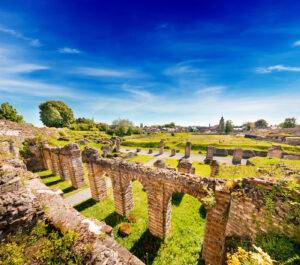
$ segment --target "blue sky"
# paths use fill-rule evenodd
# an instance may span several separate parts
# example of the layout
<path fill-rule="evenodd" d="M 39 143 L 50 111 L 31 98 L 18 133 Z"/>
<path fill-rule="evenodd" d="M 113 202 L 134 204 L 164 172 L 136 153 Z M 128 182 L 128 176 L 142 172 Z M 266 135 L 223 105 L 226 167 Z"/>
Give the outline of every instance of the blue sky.
<path fill-rule="evenodd" d="M 271 124 L 279 123 L 287 117 L 295 117 L 300 121 L 300 1 L 202 1 L 198 0 L 166 1 L 73 0 L 23 1 L 0 0 L 0 102 L 7 101 L 14 105 L 27 121 L 40 126 L 38 106 L 41 102 L 54 99 L 65 101 L 73 110 L 76 117 L 88 117 L 98 121 L 110 123 L 116 118 L 128 118 L 138 125 L 142 122 L 147 125 L 171 122 L 182 125 L 201 125 L 216 124 L 222 115 L 238 125 L 246 121 L 254 121 L 263 117 Z"/>

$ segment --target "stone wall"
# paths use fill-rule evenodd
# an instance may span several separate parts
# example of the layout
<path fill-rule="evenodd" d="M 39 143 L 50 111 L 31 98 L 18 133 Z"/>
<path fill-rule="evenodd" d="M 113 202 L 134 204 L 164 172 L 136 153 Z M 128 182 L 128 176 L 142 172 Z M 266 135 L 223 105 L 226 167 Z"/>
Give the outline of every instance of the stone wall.
<path fill-rule="evenodd" d="M 34 226 L 38 217 L 42 215 L 42 212 L 32 192 L 25 188 L 24 182 L 33 176 L 30 173 L 25 171 L 25 166 L 20 159 L 11 159 L 0 165 L 0 243 L 4 241 L 9 236 L 14 235 L 24 229 L 29 229 Z"/>
<path fill-rule="evenodd" d="M 121 215 L 125 215 L 133 209 L 134 205 L 131 180 L 136 179 L 142 184 L 147 195 L 148 201 L 149 231 L 154 235 L 158 237 L 163 238 L 167 236 L 170 229 L 171 213 L 171 202 L 173 193 L 183 193 L 188 194 L 198 199 L 203 204 L 207 211 L 203 249 L 203 258 L 207 264 L 216 265 L 220 265 L 224 260 L 225 238 L 234 234 L 234 230 L 238 235 L 242 235 L 250 226 L 250 236 L 252 239 L 256 235 L 254 226 L 255 222 L 251 219 L 257 217 L 262 222 L 266 222 L 268 217 L 263 211 L 259 212 L 255 208 L 257 202 L 264 202 L 264 195 L 258 192 L 259 188 L 263 185 L 267 190 L 271 190 L 276 183 L 265 180 L 249 178 L 235 180 L 235 187 L 241 187 L 240 190 L 231 190 L 226 184 L 228 180 L 217 178 L 209 178 L 197 176 L 187 173 L 182 173 L 164 169 L 147 167 L 138 163 L 131 164 L 125 161 L 99 158 L 99 154 L 96 149 L 90 148 L 90 153 L 87 149 L 87 158 L 90 182 L 95 184 L 92 189 L 92 195 L 95 200 L 99 201 L 105 198 L 107 193 L 106 183 L 103 179 L 106 173 L 112 180 L 114 202 L 116 212 Z M 257 186 L 252 193 L 257 195 L 252 200 L 243 198 L 238 198 L 233 191 L 239 192 L 242 194 L 247 193 L 255 183 Z M 208 190 L 213 191 L 215 203 L 213 205 L 205 203 L 209 195 Z M 273 224 L 276 226 L 280 225 L 281 219 L 274 216 Z M 280 213 L 284 218 L 288 216 L 288 211 L 281 210 Z M 282 205 L 278 205 L 280 211 Z"/>
<path fill-rule="evenodd" d="M 58 131 L 58 129 L 54 128 L 47 128 L 49 127 L 39 128 L 33 126 L 33 125 L 26 123 L 18 123 L 6 120 L 0 120 L 0 137 L 13 139 L 17 142 L 24 142 L 25 138 L 30 138 L 38 136 L 43 136 L 47 138 L 50 137 L 57 137 L 59 136 Z"/>
<path fill-rule="evenodd" d="M 14 157 L 17 158 L 19 157 L 19 149 L 14 141 L 8 140 L 0 140 L 0 154 L 5 157 L 10 158 Z"/>

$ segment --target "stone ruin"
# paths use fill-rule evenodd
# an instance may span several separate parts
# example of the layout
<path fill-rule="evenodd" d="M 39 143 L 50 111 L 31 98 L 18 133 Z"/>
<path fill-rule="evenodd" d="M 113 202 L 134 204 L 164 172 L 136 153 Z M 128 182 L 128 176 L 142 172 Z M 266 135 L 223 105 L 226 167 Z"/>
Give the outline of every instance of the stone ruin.
<path fill-rule="evenodd" d="M 218 177 L 219 173 L 220 166 L 218 162 L 219 161 L 213 160 L 211 160 L 210 165 L 211 170 L 210 177 L 214 177 L 212 178 Z"/>
<path fill-rule="evenodd" d="M 116 140 L 116 152 L 120 152 L 120 140 L 118 137 Z"/>
<path fill-rule="evenodd" d="M 1 153 L 0 154 L 2 153 L 8 156 L 13 157 L 19 157 L 19 149 L 14 141 L 8 140 L 2 140 L 4 141 L 0 141 L 0 149 Z"/>
<path fill-rule="evenodd" d="M 153 165 L 155 166 L 153 167 L 160 168 L 165 168 L 166 166 L 166 164 L 164 160 L 159 160 L 161 159 L 157 160 L 156 160 Z"/>
<path fill-rule="evenodd" d="M 281 145 L 272 145 L 272 147 L 268 150 L 268 154 L 267 157 L 272 158 L 282 158 L 283 154 L 283 151 Z"/>
<path fill-rule="evenodd" d="M 235 148 L 233 155 L 232 163 L 235 164 L 241 164 L 241 162 L 243 155 L 243 149 L 241 148 Z"/>
<path fill-rule="evenodd" d="M 160 155 L 164 153 L 164 140 L 162 139 L 159 144 L 159 153 Z"/>
<path fill-rule="evenodd" d="M 187 141 L 189 142 L 186 142 L 185 152 L 185 156 L 186 158 L 190 157 L 191 153 L 191 142 Z"/>
<path fill-rule="evenodd" d="M 208 164 L 213 160 L 214 150 L 215 149 L 214 146 L 208 146 L 207 148 L 206 157 L 204 161 L 204 162 Z"/>
<path fill-rule="evenodd" d="M 171 156 L 175 156 L 176 154 L 176 149 L 174 147 L 171 151 Z"/>
<path fill-rule="evenodd" d="M 178 161 L 178 165 L 177 168 L 179 173 L 191 174 L 192 168 L 192 162 L 189 160 L 185 159 L 181 159 Z"/>
<path fill-rule="evenodd" d="M 151 147 L 148 152 L 150 154 L 152 154 L 153 153 L 153 149 Z"/>

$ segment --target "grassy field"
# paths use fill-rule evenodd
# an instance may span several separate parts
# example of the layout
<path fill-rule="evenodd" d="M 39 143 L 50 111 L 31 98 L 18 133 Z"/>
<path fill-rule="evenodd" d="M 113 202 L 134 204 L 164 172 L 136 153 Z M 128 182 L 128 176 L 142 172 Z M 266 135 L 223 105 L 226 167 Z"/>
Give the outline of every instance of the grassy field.
<path fill-rule="evenodd" d="M 234 148 L 239 147 L 245 149 L 249 149 L 262 151 L 266 151 L 272 146 L 272 142 L 260 141 L 237 136 L 225 135 L 198 135 L 191 133 L 177 133 L 173 136 L 169 133 L 158 133 L 156 134 L 149 134 L 137 135 L 129 136 L 125 137 L 125 141 L 121 143 L 122 146 L 131 147 L 138 147 L 146 149 L 151 148 L 158 150 L 160 140 L 165 138 L 165 148 L 168 149 L 176 148 L 183 152 L 185 147 L 186 141 L 192 141 L 192 153 L 206 153 L 207 146 L 212 145 L 218 148 Z M 291 146 L 282 144 L 283 149 L 288 152 L 300 154 L 300 147 Z"/>
<path fill-rule="evenodd" d="M 42 171 L 37 173 L 41 178 L 42 182 L 49 187 L 52 188 L 58 187 L 60 189 L 64 192 L 64 196 L 65 198 L 71 196 L 84 189 L 89 188 L 89 180 L 87 176 L 87 169 L 85 164 L 84 162 L 85 177 L 86 185 L 78 189 L 73 188 L 70 180 L 64 180 L 66 181 L 61 180 L 60 176 L 53 175 L 51 171 L 49 170 Z"/>
<path fill-rule="evenodd" d="M 136 155 L 138 156 L 131 157 L 129 160 L 129 162 L 135 162 L 133 161 L 139 162 L 146 163 L 150 161 L 156 157 L 149 155 Z"/>
<path fill-rule="evenodd" d="M 104 220 L 108 225 L 112 226 L 115 239 L 118 242 L 147 264 L 172 264 L 176 265 L 185 264 L 203 264 L 200 258 L 200 254 L 204 233 L 205 215 L 205 211 L 198 200 L 188 195 L 178 194 L 173 194 L 172 201 L 172 211 L 171 230 L 169 236 L 164 240 L 158 239 L 151 235 L 148 229 L 148 217 L 147 196 L 143 189 L 142 185 L 137 181 L 133 181 L 134 209 L 132 212 L 137 218 L 137 222 L 130 224 L 132 228 L 132 233 L 127 237 L 120 236 L 118 232 L 119 227 L 122 221 L 126 221 L 126 217 L 124 218 L 115 213 L 111 187 L 109 190 L 109 197 L 102 202 L 98 203 L 90 199 L 75 206 L 77 210 L 87 217 L 93 216 L 100 220 Z"/>

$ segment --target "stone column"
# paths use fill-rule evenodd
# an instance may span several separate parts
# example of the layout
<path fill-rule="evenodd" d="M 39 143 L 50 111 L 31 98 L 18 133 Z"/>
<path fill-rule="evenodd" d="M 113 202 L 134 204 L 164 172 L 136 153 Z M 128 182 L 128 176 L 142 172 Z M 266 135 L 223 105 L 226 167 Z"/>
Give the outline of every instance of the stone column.
<path fill-rule="evenodd" d="M 49 170 L 53 171 L 53 167 L 51 157 L 50 148 L 48 147 L 44 147 L 42 148 L 44 163 L 45 163 L 45 167 L 48 171 Z"/>
<path fill-rule="evenodd" d="M 116 152 L 120 152 L 120 140 L 118 137 L 116 140 Z"/>
<path fill-rule="evenodd" d="M 171 214 L 171 196 L 167 196 L 164 191 L 164 187 L 162 183 L 152 182 L 151 187 L 147 193 L 148 199 L 148 205 L 149 225 L 149 229 L 150 233 L 162 239 L 166 237 L 169 232 L 170 228 Z"/>
<path fill-rule="evenodd" d="M 213 159 L 214 150 L 214 146 L 208 146 L 207 149 L 206 157 L 204 161 L 204 162 L 209 164 Z"/>
<path fill-rule="evenodd" d="M 219 173 L 219 167 L 220 167 L 218 162 L 216 160 L 212 160 L 210 163 L 211 173 L 210 172 L 210 177 L 218 177 Z"/>
<path fill-rule="evenodd" d="M 153 149 L 151 148 L 150 148 L 148 153 L 151 154 L 153 153 Z"/>
<path fill-rule="evenodd" d="M 186 142 L 185 153 L 185 157 L 188 157 L 186 158 L 190 157 L 191 153 L 191 142 Z"/>
<path fill-rule="evenodd" d="M 62 149 L 60 155 L 59 154 L 61 169 L 62 173 L 61 178 L 64 180 L 70 180 L 71 178 L 72 170 L 71 172 L 70 166 L 68 154 L 64 152 L 64 149 Z"/>
<path fill-rule="evenodd" d="M 173 148 L 171 151 L 171 156 L 175 156 L 176 154 L 176 149 Z"/>
<path fill-rule="evenodd" d="M 159 147 L 160 148 L 159 153 L 160 155 L 164 153 L 164 142 L 163 138 L 160 142 Z"/>
<path fill-rule="evenodd" d="M 228 213 L 231 198 L 230 193 L 220 192 L 216 186 L 215 198 L 216 200 L 215 207 L 207 209 L 207 213 L 206 218 L 204 239 L 202 255 L 204 260 L 206 264 L 217 265 L 223 264 L 224 252 L 225 238 L 225 234 L 227 219 L 223 217 L 229 214 Z"/>
<path fill-rule="evenodd" d="M 92 193 L 92 198 L 96 201 L 101 201 L 107 197 L 107 190 L 105 173 L 97 164 L 92 162 L 88 162 L 87 164 L 89 181 L 90 185 L 91 195 Z"/>
<path fill-rule="evenodd" d="M 234 150 L 232 162 L 234 164 L 241 164 L 241 162 L 243 154 L 243 149 L 241 148 L 235 148 Z"/>
<path fill-rule="evenodd" d="M 283 151 L 281 145 L 272 145 L 272 146 L 268 151 L 267 157 L 270 158 L 282 158 L 283 154 Z"/>
<path fill-rule="evenodd" d="M 115 207 L 115 211 L 119 214 L 123 216 L 127 213 L 131 211 L 134 207 L 133 195 L 132 188 L 132 182 L 127 180 L 125 180 L 124 176 L 123 178 L 120 172 L 115 172 L 113 176 L 111 176 L 112 178 L 113 194 Z"/>
<path fill-rule="evenodd" d="M 178 162 L 178 172 L 181 173 L 189 174 L 191 173 L 192 163 L 192 162 L 186 159 L 180 159 Z"/>
<path fill-rule="evenodd" d="M 59 162 L 58 157 L 56 153 L 56 149 L 57 149 L 56 147 L 52 147 L 51 149 L 50 147 L 50 154 L 52 165 L 52 174 L 58 176 L 59 176 Z"/>

